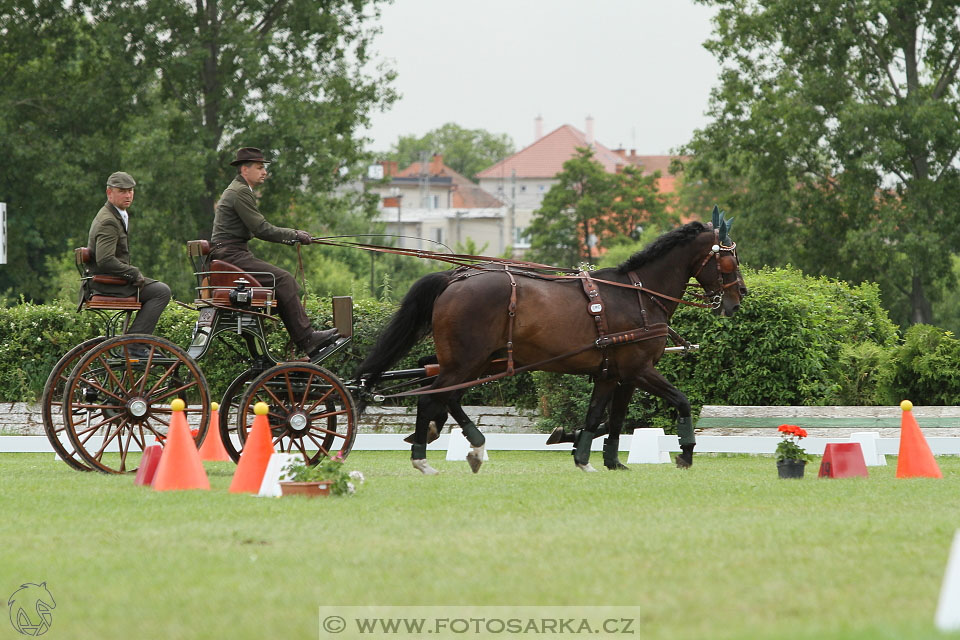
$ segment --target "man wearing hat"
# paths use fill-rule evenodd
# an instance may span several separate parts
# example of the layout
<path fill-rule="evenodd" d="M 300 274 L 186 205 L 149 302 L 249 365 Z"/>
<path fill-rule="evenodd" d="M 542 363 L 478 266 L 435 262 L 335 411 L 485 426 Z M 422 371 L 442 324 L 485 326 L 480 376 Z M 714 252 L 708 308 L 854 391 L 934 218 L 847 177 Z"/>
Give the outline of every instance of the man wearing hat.
<path fill-rule="evenodd" d="M 165 283 L 144 277 L 138 268 L 131 264 L 128 236 L 129 226 L 128 208 L 133 202 L 136 182 L 127 172 L 115 172 L 108 177 L 106 185 L 107 201 L 93 220 L 88 237 L 88 247 L 92 254 L 92 263 L 89 268 L 90 275 L 110 275 L 125 279 L 126 284 L 115 284 L 89 283 L 92 294 L 123 297 L 134 296 L 138 290 L 141 308 L 125 333 L 153 333 L 159 318 L 171 297 L 171 290 Z"/>
<path fill-rule="evenodd" d="M 254 237 L 271 242 L 311 244 L 311 235 L 306 231 L 277 227 L 269 223 L 258 210 L 253 190 L 265 181 L 267 174 L 266 166 L 268 162 L 260 149 L 249 147 L 239 149 L 231 165 L 237 167 L 238 174 L 221 196 L 216 207 L 211 240 L 211 257 L 228 262 L 242 269 L 253 272 L 268 272 L 274 274 L 279 314 L 293 341 L 305 353 L 310 356 L 337 337 L 336 329 L 318 331 L 313 329 L 298 295 L 299 289 L 295 279 L 289 272 L 257 258 L 249 250 L 248 241 Z"/>

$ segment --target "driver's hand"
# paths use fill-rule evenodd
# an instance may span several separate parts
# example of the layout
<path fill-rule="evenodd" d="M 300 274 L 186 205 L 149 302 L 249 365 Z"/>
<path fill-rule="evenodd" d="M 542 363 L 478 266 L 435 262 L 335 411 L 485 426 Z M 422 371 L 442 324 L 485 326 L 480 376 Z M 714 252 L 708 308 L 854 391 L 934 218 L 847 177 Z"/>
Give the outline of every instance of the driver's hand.
<path fill-rule="evenodd" d="M 302 244 L 312 244 L 312 238 L 311 234 L 306 231 L 302 230 L 296 230 L 296 241 Z"/>

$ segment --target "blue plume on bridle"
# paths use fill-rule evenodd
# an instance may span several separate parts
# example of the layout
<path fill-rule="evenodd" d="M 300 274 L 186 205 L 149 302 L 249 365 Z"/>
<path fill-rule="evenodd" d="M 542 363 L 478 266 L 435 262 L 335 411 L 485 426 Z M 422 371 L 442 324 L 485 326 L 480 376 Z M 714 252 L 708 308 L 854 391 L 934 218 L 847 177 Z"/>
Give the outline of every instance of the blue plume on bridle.
<path fill-rule="evenodd" d="M 718 232 L 719 241 L 723 244 L 729 244 L 731 241 L 729 235 L 733 222 L 734 218 L 726 219 L 724 217 L 724 212 L 720 210 L 718 206 L 715 205 L 712 212 L 712 225 Z"/>

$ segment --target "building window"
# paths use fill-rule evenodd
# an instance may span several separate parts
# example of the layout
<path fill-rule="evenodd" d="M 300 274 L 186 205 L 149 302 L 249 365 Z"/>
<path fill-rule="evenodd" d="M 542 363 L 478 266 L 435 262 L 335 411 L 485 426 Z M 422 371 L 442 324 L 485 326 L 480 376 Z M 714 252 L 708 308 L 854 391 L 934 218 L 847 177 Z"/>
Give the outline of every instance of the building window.
<path fill-rule="evenodd" d="M 433 195 L 432 198 L 432 208 L 435 209 L 439 209 L 440 207 L 440 196 L 438 195 Z"/>
<path fill-rule="evenodd" d="M 438 243 L 443 243 L 443 229 L 439 227 L 434 229 L 434 240 Z"/>
<path fill-rule="evenodd" d="M 530 247 L 530 240 L 528 234 L 528 229 L 525 227 L 515 227 L 514 232 L 513 244 L 515 249 L 525 249 Z"/>

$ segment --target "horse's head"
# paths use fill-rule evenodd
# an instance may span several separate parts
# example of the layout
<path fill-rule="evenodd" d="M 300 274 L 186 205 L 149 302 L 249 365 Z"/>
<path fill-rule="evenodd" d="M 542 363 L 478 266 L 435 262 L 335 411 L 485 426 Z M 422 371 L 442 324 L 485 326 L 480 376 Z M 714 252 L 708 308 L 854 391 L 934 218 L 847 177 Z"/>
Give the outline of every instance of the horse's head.
<path fill-rule="evenodd" d="M 733 316 L 739 308 L 742 300 L 748 293 L 739 268 L 739 261 L 736 251 L 736 244 L 729 235 L 733 219 L 725 220 L 722 212 L 715 205 L 712 222 L 696 241 L 700 249 L 697 253 L 694 277 L 704 290 L 704 297 L 711 305 L 714 312 L 721 316 Z"/>

